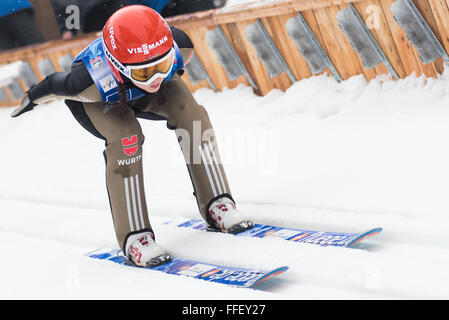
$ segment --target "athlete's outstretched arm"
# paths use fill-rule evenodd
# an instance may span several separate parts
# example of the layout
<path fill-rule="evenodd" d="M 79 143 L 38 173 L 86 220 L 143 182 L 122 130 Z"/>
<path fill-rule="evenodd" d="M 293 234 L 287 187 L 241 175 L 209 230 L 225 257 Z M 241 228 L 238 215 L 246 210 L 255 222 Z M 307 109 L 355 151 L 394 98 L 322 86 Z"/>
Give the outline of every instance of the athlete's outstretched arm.
<path fill-rule="evenodd" d="M 57 72 L 50 75 L 40 82 L 32 86 L 25 94 L 19 107 L 16 108 L 11 115 L 12 117 L 16 117 L 28 111 L 31 111 L 36 105 L 57 98 L 62 98 L 88 102 L 95 102 L 101 100 L 91 77 L 85 66 L 82 62 L 72 64 L 72 71 L 64 72 Z"/>
<path fill-rule="evenodd" d="M 102 101 L 100 94 L 86 67 L 83 62 L 77 61 L 72 66 L 71 71 L 67 72 L 57 72 L 47 76 L 44 80 L 37 84 L 32 86 L 25 94 L 21 102 L 20 106 L 15 109 L 11 115 L 12 117 L 16 117 L 26 112 L 33 110 L 36 105 L 57 98 L 67 99 L 84 102 L 97 102 Z M 193 53 L 193 44 L 187 34 L 178 28 L 171 27 L 173 38 L 181 52 L 184 63 L 184 67 L 188 63 Z"/>

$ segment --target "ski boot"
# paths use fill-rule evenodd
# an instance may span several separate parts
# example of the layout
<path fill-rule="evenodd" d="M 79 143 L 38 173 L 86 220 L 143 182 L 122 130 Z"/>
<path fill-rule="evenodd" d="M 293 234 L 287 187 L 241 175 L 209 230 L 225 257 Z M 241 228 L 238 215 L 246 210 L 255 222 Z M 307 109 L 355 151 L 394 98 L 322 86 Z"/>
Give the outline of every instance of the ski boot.
<path fill-rule="evenodd" d="M 141 267 L 147 267 L 151 268 L 160 265 L 164 264 L 172 260 L 172 257 L 163 249 L 155 243 L 154 236 L 150 231 L 132 235 L 127 239 L 126 246 L 126 255 L 134 265 Z"/>
<path fill-rule="evenodd" d="M 214 223 L 214 225 L 208 225 L 206 230 L 210 231 L 221 232 L 233 234 L 241 233 L 254 227 L 254 225 L 252 221 L 246 219 L 237 209 L 234 201 L 227 197 L 223 197 L 214 201 L 210 206 L 208 212 L 209 216 Z"/>

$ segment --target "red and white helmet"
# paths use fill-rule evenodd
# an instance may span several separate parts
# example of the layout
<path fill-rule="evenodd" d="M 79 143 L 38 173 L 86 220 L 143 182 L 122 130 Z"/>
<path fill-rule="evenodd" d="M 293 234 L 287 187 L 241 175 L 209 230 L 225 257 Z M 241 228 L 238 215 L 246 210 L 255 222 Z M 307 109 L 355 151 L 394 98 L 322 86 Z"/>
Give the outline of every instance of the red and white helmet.
<path fill-rule="evenodd" d="M 163 77 L 168 75 L 172 69 L 175 56 L 174 44 L 172 34 L 168 25 L 164 19 L 154 10 L 146 6 L 140 5 L 131 5 L 123 8 L 115 12 L 108 20 L 103 30 L 103 46 L 105 54 L 110 64 L 115 77 L 121 82 L 123 82 L 121 75 L 140 83 L 148 83 L 156 77 Z"/>

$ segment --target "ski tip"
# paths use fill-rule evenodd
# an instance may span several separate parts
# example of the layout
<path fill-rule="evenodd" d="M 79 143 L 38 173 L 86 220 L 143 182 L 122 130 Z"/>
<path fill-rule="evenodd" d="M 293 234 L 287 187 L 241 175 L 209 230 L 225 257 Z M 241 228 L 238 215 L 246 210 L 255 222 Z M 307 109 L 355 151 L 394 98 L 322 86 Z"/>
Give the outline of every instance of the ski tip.
<path fill-rule="evenodd" d="M 375 228 L 368 231 L 362 234 L 347 245 L 347 247 L 351 247 L 363 240 L 367 238 L 372 237 L 378 234 L 383 231 L 383 228 L 382 228 L 378 227 L 380 228 Z"/>
<path fill-rule="evenodd" d="M 257 280 L 255 282 L 251 287 L 253 287 L 273 277 L 281 274 L 287 271 L 289 268 L 288 266 L 284 266 L 275 269 L 267 273 Z"/>

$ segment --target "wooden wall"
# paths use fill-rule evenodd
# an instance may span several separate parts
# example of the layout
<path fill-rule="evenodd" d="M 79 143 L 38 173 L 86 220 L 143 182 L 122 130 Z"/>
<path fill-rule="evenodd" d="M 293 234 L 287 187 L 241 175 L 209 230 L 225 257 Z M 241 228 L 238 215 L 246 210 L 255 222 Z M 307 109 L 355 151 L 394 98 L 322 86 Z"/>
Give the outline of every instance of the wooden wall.
<path fill-rule="evenodd" d="M 264 95 L 274 88 L 285 90 L 293 84 L 285 73 L 274 79 L 270 79 L 263 64 L 258 60 L 256 52 L 246 39 L 244 30 L 249 25 L 260 19 L 279 49 L 298 81 L 311 76 L 311 72 L 304 58 L 300 55 L 294 42 L 288 35 L 285 29 L 285 21 L 301 13 L 343 79 L 362 73 L 368 81 L 379 75 L 388 73 L 387 68 L 382 64 L 370 70 L 364 68 L 360 58 L 351 46 L 346 36 L 338 26 L 336 18 L 337 12 L 352 3 L 364 21 L 370 23 L 373 18 L 375 26 L 370 31 L 382 49 L 398 75 L 403 78 L 414 73 L 418 76 L 423 74 L 429 77 L 435 77 L 444 70 L 444 65 L 441 58 L 427 65 L 423 65 L 415 48 L 410 44 L 404 31 L 396 22 L 390 9 L 395 0 L 287 0 L 285 1 L 273 1 L 265 5 L 256 6 L 248 4 L 230 9 L 224 9 L 195 16 L 188 19 L 180 17 L 171 23 L 187 32 L 194 40 L 197 55 L 208 72 L 215 86 L 220 90 L 234 87 L 239 83 L 247 83 L 243 76 L 239 81 L 229 81 L 223 68 L 217 60 L 215 55 L 207 45 L 205 34 L 219 24 L 224 30 L 259 89 L 259 94 Z M 448 53 L 449 50 L 449 0 L 412 0 Z M 192 86 L 192 91 L 198 87 L 209 87 L 206 81 L 200 85 Z"/>
<path fill-rule="evenodd" d="M 87 45 L 95 38 L 95 35 L 90 35 L 70 41 L 56 40 L 42 44 L 28 47 L 22 49 L 12 50 L 0 54 L 0 66 L 17 61 L 28 62 L 37 80 L 41 81 L 45 78 L 38 66 L 41 61 L 49 59 L 48 60 L 55 71 L 62 71 L 62 67 L 59 63 L 59 58 L 65 55 L 69 55 L 73 58 Z M 19 104 L 21 99 L 14 99 L 10 89 L 6 85 L 0 89 L 3 90 L 8 98 L 7 100 L 0 101 L 0 106 L 14 106 Z M 28 88 L 23 78 L 18 77 L 17 81 L 24 93 Z"/>
<path fill-rule="evenodd" d="M 279 0 L 275 1 L 258 1 L 237 6 L 180 16 L 168 19 L 169 24 L 180 28 L 189 34 L 195 46 L 195 52 L 209 76 L 211 82 L 217 89 L 232 88 L 242 83 L 249 84 L 248 79 L 244 76 L 231 81 L 225 69 L 220 63 L 214 50 L 209 46 L 206 36 L 208 32 L 220 26 L 251 77 L 257 86 L 256 93 L 263 96 L 274 88 L 284 90 L 288 89 L 292 84 L 291 78 L 284 72 L 277 77 L 271 79 L 264 64 L 259 59 L 255 49 L 248 40 L 245 31 L 246 27 L 259 19 L 276 45 L 296 80 L 312 77 L 312 73 L 306 61 L 299 52 L 295 43 L 289 36 L 285 27 L 287 20 L 294 17 L 300 12 L 342 78 L 347 79 L 352 76 L 362 74 L 368 81 L 380 75 L 389 73 L 386 66 L 381 64 L 371 69 L 365 69 L 359 56 L 354 50 L 345 34 L 340 30 L 336 17 L 338 12 L 352 4 L 370 29 L 369 30 L 383 51 L 399 77 L 403 78 L 414 73 L 419 76 L 435 77 L 444 71 L 444 64 L 441 58 L 427 65 L 423 64 L 416 50 L 409 41 L 404 31 L 394 19 L 390 6 L 397 0 Z M 43 77 L 37 66 L 40 60 L 49 58 L 56 71 L 60 71 L 57 58 L 68 53 L 74 57 L 80 50 L 97 36 L 91 34 L 69 41 L 51 41 L 45 44 L 0 54 L 0 65 L 20 60 L 28 61 L 40 81 Z M 449 0 L 412 0 L 445 50 L 449 52 Z M 192 91 L 202 87 L 211 87 L 210 83 L 205 80 L 193 85 L 186 73 L 183 78 Z M 9 99 L 1 102 L 0 106 L 15 105 L 19 102 L 14 100 L 5 88 Z M 25 92 L 27 86 L 19 79 L 20 84 Z M 329 69 L 323 71 L 332 75 Z"/>

